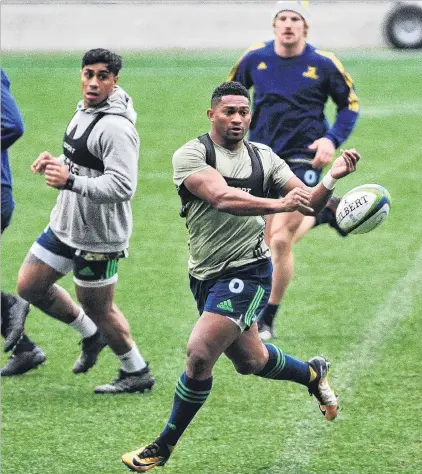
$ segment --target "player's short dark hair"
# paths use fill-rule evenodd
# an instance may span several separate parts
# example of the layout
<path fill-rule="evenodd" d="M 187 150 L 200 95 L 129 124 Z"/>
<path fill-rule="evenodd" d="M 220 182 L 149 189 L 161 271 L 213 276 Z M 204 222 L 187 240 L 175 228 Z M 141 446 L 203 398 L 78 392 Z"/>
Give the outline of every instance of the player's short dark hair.
<path fill-rule="evenodd" d="M 248 91 L 241 83 L 234 81 L 226 82 L 219 85 L 214 91 L 211 98 L 211 107 L 215 106 L 219 102 L 223 96 L 232 95 L 237 95 L 246 97 L 250 102 L 250 96 Z"/>
<path fill-rule="evenodd" d="M 89 50 L 85 53 L 82 59 L 82 68 L 88 65 L 91 65 L 99 63 L 103 63 L 107 64 L 110 72 L 117 76 L 119 72 L 122 67 L 122 57 L 111 51 L 106 49 L 99 48 Z"/>

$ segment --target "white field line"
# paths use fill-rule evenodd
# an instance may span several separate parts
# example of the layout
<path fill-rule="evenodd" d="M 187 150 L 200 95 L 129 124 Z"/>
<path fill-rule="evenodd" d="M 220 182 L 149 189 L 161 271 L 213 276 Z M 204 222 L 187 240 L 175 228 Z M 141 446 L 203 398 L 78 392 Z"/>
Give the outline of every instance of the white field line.
<path fill-rule="evenodd" d="M 407 273 L 390 292 L 385 301 L 377 310 L 373 318 L 369 320 L 361 335 L 360 342 L 351 346 L 341 362 L 335 365 L 336 376 L 332 377 L 332 385 L 343 399 L 350 399 L 355 391 L 357 380 L 376 363 L 380 349 L 392 335 L 399 325 L 403 321 L 412 313 L 416 296 L 422 294 L 422 248 L 420 248 L 414 263 Z M 285 434 L 283 448 L 278 462 L 266 471 L 267 474 L 288 474 L 313 473 L 312 463 L 318 460 L 318 453 L 324 453 L 325 433 L 330 429 L 335 429 L 335 420 L 332 425 L 321 418 L 320 422 L 310 416 L 297 422 L 295 429 Z M 345 411 L 343 417 L 348 417 Z M 341 411 L 339 417 L 343 415 Z"/>
<path fill-rule="evenodd" d="M 405 115 L 410 116 L 414 115 L 418 116 L 422 116 L 422 101 L 414 101 L 412 102 L 408 102 L 392 103 L 383 105 L 379 105 L 365 106 L 363 103 L 360 113 L 362 117 L 375 118 L 380 117 L 380 118 L 384 117 L 401 116 Z"/>

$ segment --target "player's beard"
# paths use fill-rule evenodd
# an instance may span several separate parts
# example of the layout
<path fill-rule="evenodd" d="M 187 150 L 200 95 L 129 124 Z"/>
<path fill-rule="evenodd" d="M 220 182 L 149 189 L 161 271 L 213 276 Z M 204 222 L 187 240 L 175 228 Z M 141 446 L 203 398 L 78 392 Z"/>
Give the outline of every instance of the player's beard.
<path fill-rule="evenodd" d="M 230 129 L 226 130 L 225 137 L 226 141 L 233 144 L 236 143 L 241 142 L 244 138 L 246 134 L 246 130 L 245 129 L 241 129 L 243 130 L 238 132 L 241 132 L 237 134 L 233 134 Z"/>

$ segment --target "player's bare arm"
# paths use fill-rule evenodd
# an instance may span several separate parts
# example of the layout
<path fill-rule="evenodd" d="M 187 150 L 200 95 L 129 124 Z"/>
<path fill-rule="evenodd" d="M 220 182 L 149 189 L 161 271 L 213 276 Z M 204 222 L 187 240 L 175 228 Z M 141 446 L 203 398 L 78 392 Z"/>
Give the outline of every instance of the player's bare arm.
<path fill-rule="evenodd" d="M 310 194 L 309 209 L 304 212 L 301 210 L 299 211 L 306 215 L 317 215 L 323 208 L 333 193 L 336 181 L 352 173 L 356 170 L 357 163 L 360 159 L 360 154 L 354 149 L 342 150 L 342 155 L 335 160 L 330 170 L 322 181 L 315 188 L 309 188 L 298 178 L 294 176 L 288 181 L 282 189 L 282 193 L 287 197 L 293 190 L 298 188 L 307 189 Z"/>
<path fill-rule="evenodd" d="M 292 212 L 297 210 L 310 213 L 313 211 L 309 206 L 311 193 L 306 187 L 300 186 L 290 191 L 284 198 L 278 199 L 271 199 L 255 197 L 244 191 L 228 186 L 223 177 L 214 169 L 210 168 L 193 174 L 184 180 L 184 184 L 189 191 L 201 199 L 207 201 L 215 208 L 220 211 L 236 215 L 249 216 L 269 214 L 283 212 Z"/>

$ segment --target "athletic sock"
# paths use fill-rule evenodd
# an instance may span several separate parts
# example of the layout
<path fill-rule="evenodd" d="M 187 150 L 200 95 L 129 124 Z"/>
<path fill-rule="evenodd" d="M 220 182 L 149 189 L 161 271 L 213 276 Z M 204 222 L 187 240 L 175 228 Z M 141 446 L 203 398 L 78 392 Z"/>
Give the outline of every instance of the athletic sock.
<path fill-rule="evenodd" d="M 273 323 L 279 308 L 279 304 L 272 304 L 268 303 L 264 309 L 262 311 L 259 317 L 259 321 L 264 324 L 271 327 L 273 326 Z"/>
<path fill-rule="evenodd" d="M 160 446 L 166 445 L 172 447 L 175 445 L 196 414 L 205 402 L 212 388 L 212 377 L 205 380 L 197 380 L 189 378 L 185 371 L 181 376 L 176 386 L 172 411 L 166 427 L 162 432 L 156 442 Z"/>
<path fill-rule="evenodd" d="M 311 375 L 308 363 L 300 361 L 282 352 L 280 348 L 272 344 L 265 344 L 269 354 L 269 358 L 267 363 L 260 373 L 254 374 L 260 377 L 271 379 L 284 380 L 289 380 L 304 385 L 308 387 Z"/>
<path fill-rule="evenodd" d="M 24 333 L 13 350 L 13 354 L 19 354 L 25 352 L 29 352 L 33 350 L 36 346 Z"/>
<path fill-rule="evenodd" d="M 138 372 L 146 367 L 146 363 L 139 351 L 135 343 L 130 351 L 122 355 L 118 355 L 117 358 L 121 361 L 122 365 L 122 371 L 129 373 Z"/>
<path fill-rule="evenodd" d="M 71 323 L 68 324 L 79 333 L 83 339 L 88 338 L 92 336 L 96 333 L 98 329 L 94 322 L 86 315 L 82 309 L 81 309 L 76 319 Z"/>

